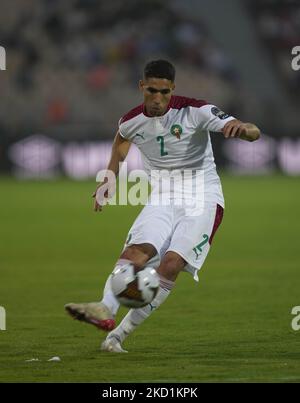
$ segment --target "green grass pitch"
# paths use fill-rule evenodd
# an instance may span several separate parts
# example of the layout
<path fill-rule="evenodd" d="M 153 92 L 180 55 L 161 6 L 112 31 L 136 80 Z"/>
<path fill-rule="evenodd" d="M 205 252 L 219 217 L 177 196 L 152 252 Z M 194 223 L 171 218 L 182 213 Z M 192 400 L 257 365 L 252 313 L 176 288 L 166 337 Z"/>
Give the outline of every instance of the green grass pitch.
<path fill-rule="evenodd" d="M 299 178 L 287 178 L 280 176 L 255 178 L 223 176 L 223 185 L 226 201 L 226 209 L 223 223 L 215 237 L 213 246 L 201 273 L 198 285 L 187 273 L 181 274 L 174 290 L 165 304 L 129 338 L 124 345 L 130 354 L 119 355 L 99 352 L 99 347 L 104 335 L 94 327 L 74 321 L 65 314 L 63 307 L 65 303 L 97 300 L 101 297 L 104 282 L 114 265 L 130 227 L 141 208 L 137 207 L 107 207 L 102 214 L 93 214 L 91 196 L 94 186 L 94 182 L 73 182 L 66 180 L 47 182 L 19 182 L 4 178 L 0 179 L 0 305 L 7 309 L 7 331 L 0 331 L 0 381 L 35 382 L 213 382 L 295 382 L 300 381 L 300 333 L 291 329 L 291 309 L 300 304 L 299 281 L 300 257 Z M 52 356 L 61 356 L 61 362 L 46 362 Z M 40 362 L 24 362 L 32 358 L 39 358 Z M 122 307 L 118 319 L 126 311 Z"/>

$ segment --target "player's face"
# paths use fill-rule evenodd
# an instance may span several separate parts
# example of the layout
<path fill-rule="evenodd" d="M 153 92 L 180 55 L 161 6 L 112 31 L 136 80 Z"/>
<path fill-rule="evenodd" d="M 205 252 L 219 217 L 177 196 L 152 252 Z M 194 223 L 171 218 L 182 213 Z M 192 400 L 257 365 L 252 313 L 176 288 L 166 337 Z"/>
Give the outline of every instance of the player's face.
<path fill-rule="evenodd" d="M 144 103 L 146 111 L 149 116 L 159 116 L 163 115 L 166 111 L 175 87 L 174 83 L 167 79 L 155 78 L 148 78 L 140 81 L 139 85 L 140 89 L 143 93 L 144 99 Z"/>

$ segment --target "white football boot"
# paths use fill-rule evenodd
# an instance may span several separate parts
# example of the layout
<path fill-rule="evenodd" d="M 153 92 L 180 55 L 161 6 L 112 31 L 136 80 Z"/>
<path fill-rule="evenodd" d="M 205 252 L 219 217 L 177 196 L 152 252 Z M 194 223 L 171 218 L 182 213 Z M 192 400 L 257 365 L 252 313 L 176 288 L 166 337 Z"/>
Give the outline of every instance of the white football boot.
<path fill-rule="evenodd" d="M 65 305 L 65 309 L 74 319 L 86 322 L 87 323 L 92 324 L 98 328 L 106 331 L 110 331 L 114 329 L 116 324 L 113 316 L 110 310 L 101 302 L 95 302 L 91 303 L 83 303 L 79 304 L 71 303 Z"/>
<path fill-rule="evenodd" d="M 122 347 L 120 342 L 117 337 L 113 336 L 109 337 L 108 337 L 102 342 L 101 346 L 101 350 L 104 351 L 114 353 L 128 353 L 128 351 L 124 350 Z"/>

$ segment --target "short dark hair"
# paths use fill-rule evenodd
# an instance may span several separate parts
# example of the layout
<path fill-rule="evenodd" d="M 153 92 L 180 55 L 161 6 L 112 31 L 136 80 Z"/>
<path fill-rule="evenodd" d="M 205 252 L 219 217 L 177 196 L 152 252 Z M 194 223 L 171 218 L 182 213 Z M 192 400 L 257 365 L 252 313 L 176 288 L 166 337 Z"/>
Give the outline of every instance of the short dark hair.
<path fill-rule="evenodd" d="M 175 69 L 173 65 L 169 62 L 165 60 L 154 60 L 156 61 L 151 61 L 147 63 L 144 69 L 144 77 L 145 79 L 152 78 L 162 78 L 170 80 L 172 82 L 174 82 L 175 78 Z"/>

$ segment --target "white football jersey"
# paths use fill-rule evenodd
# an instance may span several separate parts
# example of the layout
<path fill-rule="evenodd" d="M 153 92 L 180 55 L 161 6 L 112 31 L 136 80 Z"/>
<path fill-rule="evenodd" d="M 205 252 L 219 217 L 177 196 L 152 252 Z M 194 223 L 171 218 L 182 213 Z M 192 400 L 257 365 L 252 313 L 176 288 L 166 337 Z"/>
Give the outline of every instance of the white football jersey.
<path fill-rule="evenodd" d="M 163 116 L 153 117 L 147 116 L 143 104 L 133 109 L 119 120 L 119 132 L 122 137 L 135 144 L 142 154 L 145 170 L 149 176 L 153 170 L 182 171 L 193 170 L 194 175 L 201 173 L 204 177 L 204 196 L 206 201 L 213 201 L 224 207 L 224 200 L 220 180 L 216 170 L 209 131 L 220 132 L 226 123 L 235 118 L 226 114 L 215 106 L 204 101 L 180 96 L 172 96 L 167 111 Z"/>

